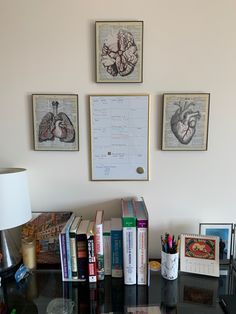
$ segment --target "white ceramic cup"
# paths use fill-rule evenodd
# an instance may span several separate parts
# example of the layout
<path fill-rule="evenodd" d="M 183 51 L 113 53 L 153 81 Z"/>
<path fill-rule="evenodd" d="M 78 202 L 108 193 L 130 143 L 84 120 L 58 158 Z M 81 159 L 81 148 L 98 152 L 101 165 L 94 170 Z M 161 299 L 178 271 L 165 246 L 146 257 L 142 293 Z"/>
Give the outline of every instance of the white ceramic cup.
<path fill-rule="evenodd" d="M 179 254 L 178 252 L 174 254 L 166 253 L 162 251 L 161 254 L 161 273 L 163 278 L 170 280 L 175 280 L 178 276 L 178 270 Z"/>

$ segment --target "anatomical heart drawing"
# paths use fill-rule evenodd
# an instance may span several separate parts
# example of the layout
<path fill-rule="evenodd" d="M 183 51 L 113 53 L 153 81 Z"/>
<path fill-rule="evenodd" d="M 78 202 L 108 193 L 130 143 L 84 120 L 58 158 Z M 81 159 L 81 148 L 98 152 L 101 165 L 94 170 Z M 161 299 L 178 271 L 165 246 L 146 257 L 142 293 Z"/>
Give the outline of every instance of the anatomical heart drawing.
<path fill-rule="evenodd" d="M 162 144 L 162 150 L 198 150 L 202 151 L 207 150 L 208 129 L 209 111 L 210 94 L 206 93 L 198 93 L 194 94 L 163 94 L 163 121 Z"/>
<path fill-rule="evenodd" d="M 33 95 L 33 105 L 34 127 L 34 138 L 35 150 L 59 150 L 74 151 L 79 149 L 78 144 L 78 95 Z"/>
<path fill-rule="evenodd" d="M 104 21 L 96 22 L 96 81 L 105 83 L 106 82 L 142 82 L 143 36 L 143 21 L 122 21 L 118 22 L 116 21 L 112 22 Z"/>

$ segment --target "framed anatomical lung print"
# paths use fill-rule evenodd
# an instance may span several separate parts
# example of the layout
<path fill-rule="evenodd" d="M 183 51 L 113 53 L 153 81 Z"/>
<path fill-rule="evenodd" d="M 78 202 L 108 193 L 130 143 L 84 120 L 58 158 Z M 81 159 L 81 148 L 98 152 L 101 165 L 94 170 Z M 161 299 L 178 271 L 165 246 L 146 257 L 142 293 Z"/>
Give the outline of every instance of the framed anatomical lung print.
<path fill-rule="evenodd" d="M 143 21 L 96 21 L 96 82 L 105 83 L 117 82 L 120 83 L 139 83 L 143 81 Z"/>
<path fill-rule="evenodd" d="M 163 95 L 163 119 L 162 142 L 162 150 L 199 151 L 203 151 L 207 150 L 208 138 L 208 129 L 209 113 L 210 97 L 210 93 L 181 93 L 177 94 L 169 93 Z"/>
<path fill-rule="evenodd" d="M 33 94 L 33 112 L 34 134 L 34 146 L 35 150 L 56 151 L 79 151 L 78 121 L 78 95 L 74 94 L 62 94 L 64 95 L 49 94 L 45 95 L 41 94 Z"/>

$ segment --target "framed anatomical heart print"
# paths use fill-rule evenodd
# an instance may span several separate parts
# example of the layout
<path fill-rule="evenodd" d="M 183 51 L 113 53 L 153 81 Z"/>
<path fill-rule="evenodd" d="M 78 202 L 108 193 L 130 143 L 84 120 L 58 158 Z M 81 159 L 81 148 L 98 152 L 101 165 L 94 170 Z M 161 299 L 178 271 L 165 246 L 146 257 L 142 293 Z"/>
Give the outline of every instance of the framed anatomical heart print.
<path fill-rule="evenodd" d="M 45 95 L 39 94 L 33 94 L 33 112 L 34 134 L 34 146 L 35 150 L 56 151 L 79 151 L 78 119 L 78 95 L 74 94 L 65 94 L 61 95 L 49 94 Z"/>
<path fill-rule="evenodd" d="M 208 138 L 208 129 L 209 113 L 210 97 L 210 93 L 181 93 L 177 94 L 169 93 L 163 95 L 163 119 L 162 142 L 162 150 L 166 150 L 203 151 L 207 150 Z"/>
<path fill-rule="evenodd" d="M 143 81 L 143 21 L 97 21 L 96 24 L 96 82 L 105 83 L 139 83 Z"/>

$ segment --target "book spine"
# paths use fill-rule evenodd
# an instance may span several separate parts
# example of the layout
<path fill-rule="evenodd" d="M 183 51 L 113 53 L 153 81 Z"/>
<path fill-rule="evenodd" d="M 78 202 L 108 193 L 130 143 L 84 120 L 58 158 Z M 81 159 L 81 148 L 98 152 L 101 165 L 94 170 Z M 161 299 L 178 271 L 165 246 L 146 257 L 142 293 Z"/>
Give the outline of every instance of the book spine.
<path fill-rule="evenodd" d="M 63 275 L 63 279 L 67 279 L 68 277 L 68 265 L 67 261 L 66 244 L 66 237 L 65 233 L 60 233 L 59 236 L 60 250 L 61 260 Z"/>
<path fill-rule="evenodd" d="M 104 254 L 104 271 L 105 275 L 111 275 L 111 234 L 107 232 L 104 232 L 103 235 Z"/>
<path fill-rule="evenodd" d="M 128 285 L 135 284 L 136 284 L 136 219 L 132 202 L 132 200 L 124 200 L 123 198 L 122 203 L 122 217 L 123 239 L 123 257 L 124 279 L 124 283 Z"/>
<path fill-rule="evenodd" d="M 66 236 L 66 245 L 67 259 L 68 275 L 68 279 L 72 279 L 72 273 L 71 262 L 71 258 L 70 241 L 70 235 L 69 230 L 70 232 L 70 227 L 75 217 L 75 216 L 73 213 L 72 215 L 68 221 L 66 225 L 67 225 L 66 228 L 65 232 Z"/>
<path fill-rule="evenodd" d="M 148 240 L 148 236 L 147 221 L 137 221 L 137 272 L 137 284 L 142 285 L 146 285 L 147 283 L 148 260 L 147 252 Z"/>
<path fill-rule="evenodd" d="M 76 240 L 76 235 L 74 233 L 70 233 L 70 244 L 71 260 L 71 265 L 72 275 L 72 279 L 78 279 L 78 274 L 77 261 L 77 257 Z"/>
<path fill-rule="evenodd" d="M 92 235 L 88 238 L 87 243 L 88 241 L 88 275 L 89 281 L 90 283 L 97 282 L 97 269 L 96 265 L 95 248 L 94 239 L 94 235 Z"/>
<path fill-rule="evenodd" d="M 98 280 L 104 280 L 105 273 L 104 270 L 104 259 L 103 240 L 103 225 L 101 224 L 96 224 L 95 227 L 95 248 L 96 252 L 97 270 L 97 276 Z"/>
<path fill-rule="evenodd" d="M 116 278 L 120 278 L 123 277 L 123 261 L 122 242 L 122 230 L 111 230 L 111 255 L 112 255 L 111 259 L 112 277 Z"/>
<path fill-rule="evenodd" d="M 80 235 L 76 237 L 77 256 L 77 272 L 78 280 L 81 281 L 86 281 L 88 277 L 88 267 L 87 248 L 87 239 L 86 235 Z"/>
<path fill-rule="evenodd" d="M 65 271 L 64 267 L 63 254 L 62 247 L 62 243 L 61 232 L 59 235 L 59 240 L 60 256 L 61 267 L 62 275 L 62 279 L 64 282 L 65 278 Z"/>
<path fill-rule="evenodd" d="M 133 204 L 134 210 L 137 220 L 137 284 L 142 285 L 147 285 L 148 283 L 148 214 L 145 203 L 142 197 L 138 200 L 133 200 Z"/>

